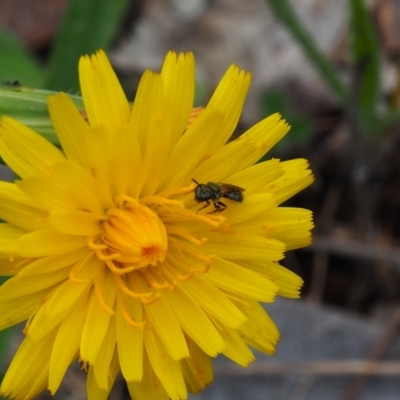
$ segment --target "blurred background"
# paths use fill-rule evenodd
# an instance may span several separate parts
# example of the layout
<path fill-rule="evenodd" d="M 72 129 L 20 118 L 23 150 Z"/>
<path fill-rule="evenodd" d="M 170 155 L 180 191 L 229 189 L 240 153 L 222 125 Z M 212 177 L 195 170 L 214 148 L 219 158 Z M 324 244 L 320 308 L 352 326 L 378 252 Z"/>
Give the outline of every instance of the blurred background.
<path fill-rule="evenodd" d="M 266 307 L 281 330 L 282 339 L 273 358 L 257 354 L 257 360 L 247 370 L 236 367 L 221 357 L 215 361 L 215 383 L 195 398 L 215 400 L 240 399 L 339 400 L 400 399 L 400 68 L 400 2 L 395 0 L 36 0 L 0 0 L 0 80 L 5 90 L 18 90 L 19 85 L 78 94 L 77 63 L 79 56 L 103 48 L 108 52 L 129 98 L 133 99 L 143 69 L 159 70 L 167 50 L 193 51 L 196 57 L 197 79 L 196 104 L 205 104 L 225 70 L 233 63 L 253 72 L 253 82 L 236 136 L 267 115 L 279 111 L 292 127 L 287 137 L 267 156 L 284 159 L 308 158 L 316 177 L 316 183 L 290 201 L 289 205 L 311 209 L 315 216 L 314 244 L 306 249 L 289 253 L 283 264 L 304 278 L 305 283 L 301 300 L 280 300 Z M 55 399 L 85 400 L 85 375 L 77 364 L 69 372 Z M 18 328 L 1 333 L 0 374 L 4 371 L 21 338 Z M 128 399 L 122 380 L 117 381 L 111 399 Z M 7 113 L 7 100 L 0 96 L 0 113 Z M 46 110 L 43 106 L 31 111 L 40 118 Z M 43 134 L 55 141 L 50 130 Z M 43 393 L 41 400 L 53 398 Z M 2 166 L 3 180 L 8 171 Z"/>

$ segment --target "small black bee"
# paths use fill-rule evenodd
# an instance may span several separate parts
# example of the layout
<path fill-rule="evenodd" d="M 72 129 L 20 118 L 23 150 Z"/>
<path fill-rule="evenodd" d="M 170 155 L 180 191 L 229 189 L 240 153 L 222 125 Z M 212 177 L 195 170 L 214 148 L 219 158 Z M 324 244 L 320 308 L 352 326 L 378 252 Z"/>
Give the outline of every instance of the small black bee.
<path fill-rule="evenodd" d="M 245 189 L 231 184 L 223 183 L 208 182 L 207 184 L 199 184 L 196 180 L 192 179 L 193 182 L 197 184 L 194 192 L 195 196 L 194 198 L 197 203 L 206 202 L 206 204 L 197 211 L 197 212 L 209 206 L 212 200 L 215 210 L 209 213 L 222 212 L 227 206 L 219 198 L 226 198 L 233 201 L 238 202 L 242 202 L 244 198 L 243 191 L 244 193 Z"/>
<path fill-rule="evenodd" d="M 17 87 L 21 86 L 20 82 L 18 80 L 14 80 L 10 81 L 10 80 L 3 81 L 5 82 L 3 83 L 7 86 L 13 87 Z"/>

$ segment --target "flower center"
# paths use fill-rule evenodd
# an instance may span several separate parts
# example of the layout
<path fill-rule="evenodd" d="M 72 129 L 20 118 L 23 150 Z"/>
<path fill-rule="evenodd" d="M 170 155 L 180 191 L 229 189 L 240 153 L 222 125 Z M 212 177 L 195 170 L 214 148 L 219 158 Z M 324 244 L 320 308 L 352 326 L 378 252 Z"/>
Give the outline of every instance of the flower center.
<path fill-rule="evenodd" d="M 160 262 L 165 260 L 168 245 L 167 240 L 167 235 L 165 227 L 158 215 L 148 207 L 137 202 L 132 199 L 124 199 L 118 206 L 108 211 L 108 219 L 102 223 L 104 230 L 101 236 L 102 248 L 101 253 L 110 268 L 121 275 L 134 270 L 142 270 L 149 266 L 155 266 Z M 96 244 L 100 244 L 97 240 Z"/>

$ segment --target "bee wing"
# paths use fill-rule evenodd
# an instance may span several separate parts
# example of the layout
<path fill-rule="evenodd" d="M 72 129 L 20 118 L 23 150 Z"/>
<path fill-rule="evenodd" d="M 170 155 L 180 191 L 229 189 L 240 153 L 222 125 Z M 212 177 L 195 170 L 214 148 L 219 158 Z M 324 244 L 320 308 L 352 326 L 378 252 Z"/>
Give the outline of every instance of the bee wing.
<path fill-rule="evenodd" d="M 226 183 L 218 182 L 216 183 L 221 186 L 223 188 L 235 190 L 241 191 L 241 192 L 245 191 L 245 188 L 244 188 L 234 185 Z"/>

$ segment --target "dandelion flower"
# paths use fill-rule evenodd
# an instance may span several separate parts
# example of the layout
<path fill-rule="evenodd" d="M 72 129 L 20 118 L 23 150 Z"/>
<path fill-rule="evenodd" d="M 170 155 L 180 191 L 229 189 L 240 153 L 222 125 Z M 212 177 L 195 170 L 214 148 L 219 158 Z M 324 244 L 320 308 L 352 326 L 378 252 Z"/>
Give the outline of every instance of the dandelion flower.
<path fill-rule="evenodd" d="M 193 54 L 168 53 L 160 73 L 146 71 L 141 79 L 133 106 L 129 104 L 105 54 L 101 50 L 94 55 L 81 57 L 79 64 L 80 85 L 85 107 L 85 115 L 79 112 L 66 94 L 60 93 L 48 99 L 49 112 L 61 145 L 59 149 L 19 122 L 6 117 L 0 120 L 0 155 L 19 177 L 14 183 L 0 182 L 0 216 L 5 222 L 0 225 L 0 274 L 11 276 L 0 288 L 0 329 L 25 321 L 24 340 L 15 355 L 1 385 L 1 393 L 12 399 L 33 399 L 46 388 L 55 394 L 70 363 L 79 360 L 87 373 L 87 394 L 89 399 L 107 399 L 117 374 L 122 373 L 133 399 L 187 399 L 187 391 L 197 393 L 213 380 L 211 358 L 221 354 L 246 367 L 254 358 L 251 347 L 272 355 L 279 338 L 278 330 L 259 302 L 273 302 L 276 295 L 297 298 L 302 280 L 279 264 L 285 251 L 309 245 L 311 241 L 312 216 L 309 210 L 279 206 L 286 200 L 310 184 L 313 178 L 306 161 L 301 159 L 284 162 L 274 159 L 257 163 L 289 130 L 287 123 L 276 113 L 256 124 L 236 140 L 228 141 L 238 122 L 251 79 L 251 74 L 231 65 L 223 77 L 207 106 L 201 109 L 193 108 L 195 74 Z M 210 182 L 225 182 L 245 189 L 243 202 L 223 198 L 199 205 L 193 195 L 197 185 L 191 179 L 206 185 Z M 224 206 L 214 210 L 213 201 L 223 201 Z"/>

